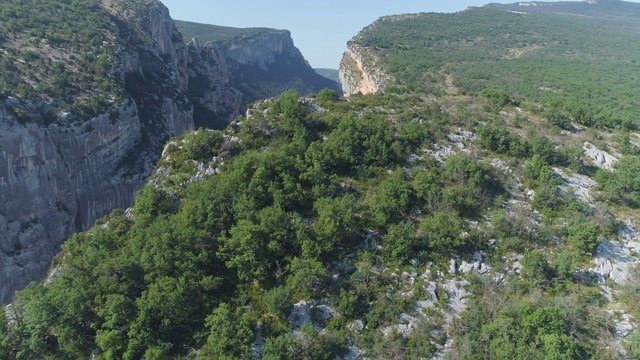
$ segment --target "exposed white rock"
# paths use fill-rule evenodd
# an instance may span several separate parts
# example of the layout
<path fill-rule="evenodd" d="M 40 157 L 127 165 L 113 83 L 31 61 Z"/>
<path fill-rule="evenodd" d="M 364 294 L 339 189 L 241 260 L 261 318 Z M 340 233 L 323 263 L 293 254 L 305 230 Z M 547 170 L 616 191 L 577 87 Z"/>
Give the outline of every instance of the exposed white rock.
<path fill-rule="evenodd" d="M 609 280 L 621 285 L 629 279 L 630 271 L 640 260 L 640 239 L 636 228 L 632 223 L 628 222 L 621 226 L 618 233 L 618 241 L 614 240 L 604 239 L 597 249 L 594 259 L 594 266 L 587 271 L 596 277 L 604 295 L 610 300 L 612 299 L 612 292 L 608 282 Z"/>
<path fill-rule="evenodd" d="M 366 48 L 359 46 L 354 43 L 350 43 L 340 63 L 339 77 L 344 95 L 348 96 L 359 92 L 365 94 L 374 93 L 384 88 L 384 86 L 391 78 L 378 67 L 376 66 L 373 54 Z"/>
<path fill-rule="evenodd" d="M 337 315 L 335 311 L 321 301 L 308 301 L 302 300 L 295 304 L 292 313 L 288 316 L 288 321 L 292 324 L 294 332 L 299 332 L 304 324 L 310 323 L 316 331 L 320 331 L 324 329 L 324 324 L 313 321 L 312 313 L 317 317 L 321 317 L 324 323 Z"/>
<path fill-rule="evenodd" d="M 483 262 L 483 256 L 482 252 L 476 252 L 473 257 L 472 262 L 468 262 L 463 260 L 458 268 L 458 271 L 463 274 L 469 274 L 474 273 L 482 275 L 487 273 L 491 271 L 491 267 Z"/>
<path fill-rule="evenodd" d="M 276 60 L 276 56 L 285 56 L 290 59 L 295 59 L 303 63 L 308 63 L 300 52 L 295 46 L 289 30 L 275 30 L 260 35 L 246 42 L 232 46 L 227 52 L 229 57 L 244 65 L 256 65 L 266 70 L 268 65 L 273 64 Z"/>
<path fill-rule="evenodd" d="M 623 311 L 619 311 L 607 310 L 614 320 L 615 328 L 615 333 L 617 338 L 622 339 L 626 338 L 636 327 L 634 318 L 629 314 Z"/>
<path fill-rule="evenodd" d="M 347 326 L 347 327 L 350 331 L 354 331 L 358 333 L 361 333 L 364 329 L 364 322 L 361 320 L 359 319 L 355 321 Z"/>
<path fill-rule="evenodd" d="M 400 322 L 401 323 L 386 327 L 381 330 L 385 336 L 389 336 L 394 331 L 399 333 L 403 335 L 409 335 L 417 325 L 420 319 L 411 315 L 404 313 L 400 315 Z"/>
<path fill-rule="evenodd" d="M 590 177 L 586 175 L 575 173 L 571 173 L 566 177 L 562 176 L 565 180 L 567 186 L 573 188 L 573 196 L 578 199 L 589 203 L 593 203 L 593 197 L 590 191 L 596 186 L 596 182 Z"/>
<path fill-rule="evenodd" d="M 612 166 L 619 160 L 619 156 L 617 157 L 613 155 L 606 151 L 601 150 L 591 143 L 585 142 L 583 147 L 585 151 L 585 155 L 592 159 L 594 165 L 606 170 L 612 170 Z"/>
<path fill-rule="evenodd" d="M 256 326 L 255 332 L 256 336 L 256 337 L 254 345 L 252 349 L 252 360 L 258 360 L 263 358 L 263 349 L 265 344 L 265 340 L 262 335 L 262 327 L 260 323 Z"/>
<path fill-rule="evenodd" d="M 511 172 L 510 168 L 509 167 L 504 161 L 500 159 L 495 158 L 491 161 L 491 165 L 497 168 L 506 172 Z"/>

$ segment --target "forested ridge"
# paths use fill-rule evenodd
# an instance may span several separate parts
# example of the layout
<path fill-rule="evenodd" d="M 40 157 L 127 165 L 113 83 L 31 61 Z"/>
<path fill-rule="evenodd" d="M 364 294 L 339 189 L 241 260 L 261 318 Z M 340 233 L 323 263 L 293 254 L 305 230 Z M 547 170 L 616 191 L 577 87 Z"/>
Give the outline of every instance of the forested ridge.
<path fill-rule="evenodd" d="M 640 25 L 637 14 L 640 8 L 637 4 L 615 1 L 600 5 L 589 6 L 583 2 L 579 8 L 596 8 L 587 16 L 561 12 L 572 10 L 552 7 L 546 12 L 535 6 L 504 6 L 511 11 L 494 7 L 472 8 L 453 14 L 426 13 L 413 16 L 393 16 L 383 18 L 366 28 L 352 41 L 357 44 L 371 49 L 378 59 L 377 64 L 395 78 L 395 82 L 387 84 L 387 92 L 423 91 L 440 94 L 447 91 L 446 78 L 462 93 L 477 93 L 487 87 L 501 88 L 514 96 L 536 101 L 572 120 L 588 126 L 638 128 L 637 98 L 633 91 L 638 85 L 638 32 Z M 625 9 L 625 16 L 607 17 L 609 7 Z"/>
<path fill-rule="evenodd" d="M 590 168 L 580 149 L 537 134 L 547 132 L 551 125 L 522 122 L 527 134 L 503 126 L 514 121 L 515 107 L 488 98 L 454 97 L 442 103 L 419 96 L 384 95 L 354 96 L 347 101 L 339 100 L 332 90 L 324 90 L 315 98 L 300 98 L 293 90 L 256 105 L 224 131 L 200 130 L 177 138 L 168 145 L 152 184 L 141 190 L 130 215 L 116 210 L 89 231 L 72 237 L 54 263 L 51 279 L 18 292 L 0 327 L 0 354 L 7 359 L 94 357 L 98 359 L 249 358 L 253 352 L 265 359 L 333 359 L 356 351 L 370 358 L 423 358 L 436 354 L 449 338 L 456 342 L 451 358 L 591 358 L 617 358 L 615 351 L 600 346 L 614 338 L 612 321 L 598 285 L 586 270 L 601 238 L 615 235 L 617 223 L 610 208 L 600 203 L 594 207 L 574 197 L 554 168 L 587 173 Z M 468 260 L 483 253 L 485 272 L 459 272 L 450 269 L 450 259 Z M 463 134 L 465 150 L 434 158 L 432 152 L 450 141 L 451 133 Z M 464 313 L 452 313 L 454 297 L 446 282 L 469 290 Z M 623 199 L 611 199 L 635 207 L 639 194 L 629 191 Z M 603 199 L 615 182 L 602 170 Z M 626 155 L 618 166 L 621 172 L 638 159 L 637 155 Z M 536 190 L 530 201 L 521 201 L 523 188 Z M 405 333 L 398 327 L 409 317 L 413 330 Z M 520 271 L 512 272 L 514 254 L 519 254 Z M 474 135 L 461 129 L 478 129 Z"/>

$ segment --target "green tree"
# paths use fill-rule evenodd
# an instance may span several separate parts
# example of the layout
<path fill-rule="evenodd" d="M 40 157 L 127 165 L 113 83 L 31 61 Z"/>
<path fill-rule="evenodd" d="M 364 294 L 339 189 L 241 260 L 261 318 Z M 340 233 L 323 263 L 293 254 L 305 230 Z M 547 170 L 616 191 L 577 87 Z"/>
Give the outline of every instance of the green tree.
<path fill-rule="evenodd" d="M 209 336 L 200 356 L 202 358 L 229 359 L 235 359 L 250 358 L 253 345 L 255 341 L 254 329 L 255 325 L 251 318 L 251 313 L 244 311 L 242 307 L 234 307 L 226 303 L 221 303 L 206 319 L 205 325 L 209 330 Z"/>
<path fill-rule="evenodd" d="M 358 220 L 356 217 L 358 206 L 355 198 L 351 195 L 341 196 L 343 197 L 331 198 L 320 198 L 314 204 L 314 208 L 317 214 L 317 219 L 311 227 L 315 238 L 307 240 L 303 245 L 303 255 L 309 257 L 316 257 L 330 254 L 338 248 L 347 244 L 351 239 L 354 234 L 353 230 L 357 228 Z"/>
<path fill-rule="evenodd" d="M 416 255 L 415 251 L 419 249 L 418 244 L 418 240 L 416 234 L 416 226 L 407 222 L 401 222 L 397 224 L 392 224 L 389 228 L 387 233 L 383 237 L 383 256 L 389 261 L 399 261 L 403 262 L 415 256 Z"/>
<path fill-rule="evenodd" d="M 281 113 L 284 119 L 281 125 L 286 134 L 293 134 L 298 127 L 306 120 L 308 113 L 307 105 L 299 100 L 300 96 L 295 90 L 288 90 L 280 95 L 273 106 L 275 111 Z"/>
<path fill-rule="evenodd" d="M 337 94 L 334 90 L 326 88 L 321 90 L 320 90 L 317 95 L 317 99 L 320 104 L 323 105 L 321 104 L 331 103 L 337 101 L 339 98 Z"/>
<path fill-rule="evenodd" d="M 466 240 L 462 233 L 462 223 L 460 219 L 453 214 L 442 212 L 438 212 L 427 216 L 420 222 L 417 235 L 419 249 L 432 251 L 439 256 L 444 256 L 453 252 L 466 244 Z"/>
<path fill-rule="evenodd" d="M 597 173 L 595 178 L 598 183 L 598 187 L 604 197 L 626 205 L 632 207 L 636 207 L 640 206 L 640 156 L 631 156 L 627 155 L 622 157 L 619 161 L 614 164 L 615 172 L 602 170 Z"/>
<path fill-rule="evenodd" d="M 581 251 L 592 254 L 600 243 L 600 231 L 595 221 L 584 219 L 581 215 L 571 221 L 566 229 L 568 242 L 575 248 Z"/>
<path fill-rule="evenodd" d="M 553 277 L 553 270 L 549 264 L 545 255 L 545 254 L 539 251 L 533 251 L 525 254 L 521 261 L 522 266 L 521 277 L 526 281 L 531 283 L 534 287 L 548 284 L 549 280 Z"/>
<path fill-rule="evenodd" d="M 392 175 L 388 177 L 380 183 L 377 194 L 374 195 L 372 208 L 373 212 L 373 220 L 375 225 L 381 228 L 399 221 L 409 213 L 410 209 L 410 205 L 412 198 L 411 188 L 403 169 L 397 169 Z"/>
<path fill-rule="evenodd" d="M 140 224 L 147 224 L 155 218 L 161 215 L 173 213 L 176 208 L 174 200 L 171 195 L 153 185 L 147 185 L 138 192 L 133 210 L 136 217 L 136 222 Z"/>
<path fill-rule="evenodd" d="M 8 325 L 8 321 L 6 315 L 6 310 L 3 309 L 0 313 L 0 356 L 4 359 L 11 360 L 15 357 L 10 348 L 10 330 Z"/>

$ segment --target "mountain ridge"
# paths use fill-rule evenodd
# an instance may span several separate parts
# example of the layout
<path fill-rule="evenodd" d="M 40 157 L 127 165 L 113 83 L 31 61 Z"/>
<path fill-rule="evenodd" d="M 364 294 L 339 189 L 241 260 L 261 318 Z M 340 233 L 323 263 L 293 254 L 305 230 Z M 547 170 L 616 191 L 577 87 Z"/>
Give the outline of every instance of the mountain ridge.
<path fill-rule="evenodd" d="M 0 303 L 10 301 L 14 290 L 44 276 L 54 255 L 59 252 L 61 243 L 75 232 L 85 229 L 114 208 L 127 208 L 132 204 L 137 190 L 144 185 L 167 139 L 200 126 L 223 128 L 239 114 L 250 99 L 233 84 L 240 66 L 217 47 L 198 48 L 186 44 L 164 5 L 156 0 L 93 1 L 85 0 L 72 3 L 50 1 L 33 3 L 23 8 L 12 0 L 0 5 L 3 51 L 0 55 L 0 126 L 2 130 L 0 148 L 0 194 L 4 200 L 0 207 Z M 72 21 L 83 25 L 76 31 L 68 24 Z M 251 87 L 254 82 L 245 78 L 244 86 Z M 265 89 L 269 96 L 275 95 L 272 89 Z M 293 61 L 301 61 L 299 51 Z"/>
<path fill-rule="evenodd" d="M 294 44 L 290 31 L 265 28 L 237 28 L 177 21 L 177 26 L 185 35 L 185 41 L 196 42 L 200 48 L 210 47 L 218 48 L 225 53 L 234 70 L 234 75 L 231 83 L 242 91 L 246 98 L 246 104 L 262 99 L 271 97 L 292 88 L 300 93 L 316 93 L 325 88 L 329 88 L 339 93 L 341 92 L 339 84 L 317 74 Z"/>

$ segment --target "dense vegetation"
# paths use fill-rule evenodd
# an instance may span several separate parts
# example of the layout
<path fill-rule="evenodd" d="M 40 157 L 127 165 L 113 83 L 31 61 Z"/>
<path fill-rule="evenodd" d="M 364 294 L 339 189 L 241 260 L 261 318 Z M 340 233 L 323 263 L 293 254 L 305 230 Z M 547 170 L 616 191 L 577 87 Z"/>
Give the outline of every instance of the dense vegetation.
<path fill-rule="evenodd" d="M 119 95 L 115 80 L 110 73 L 114 65 L 117 44 L 112 41 L 115 31 L 115 27 L 108 14 L 96 0 L 63 1 L 43 0 L 7 0 L 0 3 L 0 43 L 2 47 L 0 54 L 0 97 L 13 96 L 30 103 L 45 103 L 54 99 L 54 108 L 46 109 L 42 119 L 31 119 L 23 105 L 13 104 L 7 106 L 23 121 L 38 120 L 51 121 L 55 113 L 62 111 L 73 112 L 82 117 L 104 113 L 110 104 L 116 100 Z"/>
<path fill-rule="evenodd" d="M 312 105 L 292 91 L 257 105 L 224 132 L 203 129 L 177 138 L 159 165 L 164 170 L 157 181 L 140 191 L 131 217 L 117 210 L 88 232 L 76 235 L 64 245 L 51 280 L 19 292 L 8 314 L 0 320 L 0 357 L 8 359 L 54 358 L 59 359 L 88 358 L 92 353 L 97 359 L 248 358 L 258 340 L 264 359 L 334 359 L 355 346 L 368 357 L 390 359 L 421 358 L 435 353 L 449 335 L 456 339 L 456 358 L 472 358 L 607 358 L 613 354 L 599 345 L 612 336 L 600 289 L 581 269 L 603 235 L 612 233 L 615 222 L 571 196 L 554 177 L 551 166 L 581 166 L 580 155 L 570 159 L 547 138 L 534 135 L 524 137 L 501 126 L 490 99 L 471 100 L 488 107 L 473 115 L 414 96 L 384 95 L 354 96 L 346 103 L 330 90 L 321 91 Z M 453 331 L 448 329 L 449 292 L 436 288 L 437 300 L 422 309 L 415 305 L 429 297 L 429 283 L 447 276 L 450 258 L 466 259 L 481 249 L 498 275 L 511 266 L 513 254 L 523 253 L 521 276 L 494 278 L 465 274 L 473 290 L 469 308 Z M 447 135 L 458 127 L 473 128 L 481 125 L 473 153 L 460 152 L 437 161 L 427 153 L 447 141 Z M 505 201 L 518 192 L 513 177 L 524 179 L 535 192 L 532 209 Z M 517 173 L 510 175 L 476 156 L 508 157 Z M 410 333 L 403 333 L 394 326 L 408 315 L 420 319 Z M 199 163 L 215 168 L 216 175 L 193 181 Z M 432 274 L 409 283 L 395 275 L 400 271 Z M 300 322 L 291 312 L 306 308 L 312 322 Z"/>
<path fill-rule="evenodd" d="M 202 45 L 207 42 L 215 42 L 224 48 L 242 42 L 247 42 L 261 37 L 274 31 L 274 29 L 266 28 L 238 28 L 215 25 L 196 23 L 185 21 L 175 20 L 176 28 L 183 34 L 185 41 L 189 41 L 196 37 Z"/>
<path fill-rule="evenodd" d="M 373 359 L 423 359 L 439 354 L 451 359 L 611 359 L 640 358 L 640 333 L 634 330 L 623 340 L 616 328 L 624 314 L 639 317 L 640 268 L 632 269 L 625 285 L 598 277 L 592 261 L 604 242 L 612 244 L 624 225 L 622 219 L 637 219 L 640 206 L 640 149 L 632 129 L 637 129 L 637 100 L 629 89 L 636 85 L 634 22 L 627 19 L 587 19 L 543 13 L 521 14 L 486 8 L 455 14 L 425 14 L 380 20 L 355 40 L 372 48 L 397 81 L 383 93 L 342 99 L 329 88 L 303 98 L 293 90 L 257 103 L 222 132 L 203 129 L 176 137 L 169 143 L 150 184 L 140 191 L 130 214 L 118 209 L 90 230 L 72 237 L 55 260 L 49 279 L 17 293 L 13 304 L 0 315 L 0 359 L 246 359 L 337 359 L 351 354 Z M 611 170 L 598 169 L 584 153 L 585 142 L 621 156 Z M 568 184 L 575 177 L 592 177 L 596 180 L 585 196 Z M 251 35 L 252 31 L 218 31 L 228 40 Z M 627 258 L 638 259 L 636 249 Z"/>
<path fill-rule="evenodd" d="M 583 125 L 609 128 L 624 127 L 638 129 L 639 102 L 632 89 L 638 88 L 638 34 L 640 23 L 637 17 L 607 17 L 604 8 L 600 16 L 591 17 L 539 12 L 519 13 L 487 7 L 470 9 L 456 14 L 424 14 L 383 18 L 360 33 L 353 41 L 363 46 L 370 47 L 378 58 L 378 65 L 384 67 L 397 81 L 386 88 L 390 91 L 418 91 L 442 94 L 453 85 L 462 93 L 477 93 L 488 87 L 499 88 L 514 96 L 538 102 L 547 109 Z M 636 14 L 640 12 L 640 6 L 630 3 L 614 2 L 634 9 Z M 445 79 L 448 75 L 450 82 L 447 87 Z M 525 6 L 518 11 L 528 11 Z"/>

